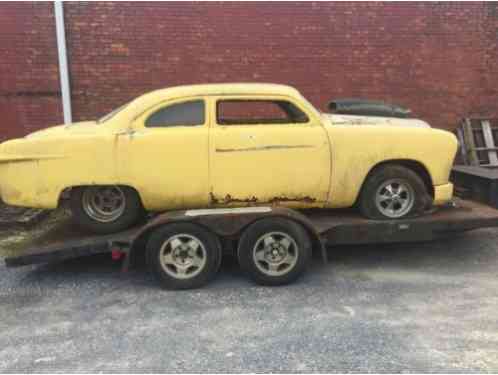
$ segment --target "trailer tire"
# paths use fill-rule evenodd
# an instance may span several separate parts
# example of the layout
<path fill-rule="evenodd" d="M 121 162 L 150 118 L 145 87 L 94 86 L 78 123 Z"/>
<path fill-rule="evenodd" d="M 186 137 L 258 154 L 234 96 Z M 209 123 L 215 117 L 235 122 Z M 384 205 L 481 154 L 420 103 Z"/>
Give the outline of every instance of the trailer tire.
<path fill-rule="evenodd" d="M 210 281 L 216 274 L 219 269 L 222 255 L 221 247 L 217 237 L 212 233 L 200 226 L 189 223 L 173 223 L 155 229 L 149 237 L 146 247 L 146 259 L 148 267 L 154 274 L 164 289 L 191 289 L 201 287 Z"/>
<path fill-rule="evenodd" d="M 431 200 L 424 183 L 420 176 L 412 170 L 400 165 L 386 165 L 377 168 L 368 176 L 362 189 L 359 201 L 359 208 L 363 215 L 371 219 L 397 219 L 419 215 L 431 205 Z"/>
<path fill-rule="evenodd" d="M 257 284 L 272 286 L 283 285 L 293 282 L 304 273 L 310 261 L 312 250 L 312 244 L 309 235 L 301 225 L 289 220 L 281 218 L 266 218 L 257 221 L 249 226 L 243 233 L 239 242 L 238 251 L 238 259 L 241 267 Z"/>
<path fill-rule="evenodd" d="M 109 234 L 118 232 L 129 228 L 138 222 L 145 216 L 145 212 L 138 194 L 134 189 L 124 186 L 85 186 L 75 188 L 71 191 L 70 200 L 70 207 L 73 218 L 79 226 L 94 233 L 103 234 Z M 116 209 L 106 212 L 97 206 L 98 202 L 93 198 L 98 194 L 104 194 L 106 189 L 112 194 L 111 198 L 121 200 L 115 208 Z"/>

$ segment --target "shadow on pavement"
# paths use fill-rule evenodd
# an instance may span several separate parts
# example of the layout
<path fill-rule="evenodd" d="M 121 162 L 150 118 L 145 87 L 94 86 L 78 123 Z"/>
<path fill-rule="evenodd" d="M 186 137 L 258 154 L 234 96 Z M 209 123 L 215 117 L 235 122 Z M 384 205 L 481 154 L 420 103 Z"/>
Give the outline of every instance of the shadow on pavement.
<path fill-rule="evenodd" d="M 329 263 L 324 265 L 318 257 L 314 258 L 305 279 L 313 278 L 313 272 L 331 272 L 338 267 L 354 270 L 384 267 L 391 269 L 414 270 L 423 268 L 429 272 L 440 270 L 450 273 L 470 270 L 474 267 L 482 267 L 483 264 L 496 265 L 498 256 L 495 248 L 488 246 L 495 243 L 495 237 L 494 232 L 484 231 L 477 231 L 472 234 L 462 234 L 456 237 L 427 243 L 421 243 L 378 245 L 344 246 L 328 248 Z M 24 283 L 36 282 L 41 283 L 55 278 L 61 282 L 82 281 L 96 278 L 102 281 L 114 281 L 119 280 L 127 284 L 158 285 L 144 264 L 138 264 L 126 273 L 121 272 L 121 261 L 112 260 L 110 254 L 99 254 L 55 263 L 33 266 L 31 271 L 26 273 L 23 278 Z M 222 280 L 242 280 L 246 279 L 239 267 L 236 258 L 232 256 L 225 256 L 220 271 Z"/>

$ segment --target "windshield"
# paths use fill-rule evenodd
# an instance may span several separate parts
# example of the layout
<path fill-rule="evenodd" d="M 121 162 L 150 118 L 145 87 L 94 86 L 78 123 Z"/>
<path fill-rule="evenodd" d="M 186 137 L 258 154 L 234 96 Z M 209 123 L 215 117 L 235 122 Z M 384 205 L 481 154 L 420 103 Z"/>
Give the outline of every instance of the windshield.
<path fill-rule="evenodd" d="M 123 105 L 114 110 L 107 114 L 97 120 L 97 124 L 100 124 L 105 122 L 109 120 L 122 110 L 130 104 L 128 103 L 127 103 Z"/>

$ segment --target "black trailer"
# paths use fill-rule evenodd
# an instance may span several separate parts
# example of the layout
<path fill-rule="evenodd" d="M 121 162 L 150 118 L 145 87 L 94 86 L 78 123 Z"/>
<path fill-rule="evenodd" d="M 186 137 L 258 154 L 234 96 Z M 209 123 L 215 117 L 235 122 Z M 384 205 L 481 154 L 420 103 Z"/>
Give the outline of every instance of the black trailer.
<path fill-rule="evenodd" d="M 242 269 L 257 282 L 266 285 L 277 285 L 292 282 L 304 272 L 313 252 L 327 260 L 326 247 L 350 244 L 370 244 L 429 241 L 465 231 L 481 228 L 498 226 L 498 209 L 470 200 L 455 199 L 450 205 L 438 208 L 419 217 L 407 219 L 383 221 L 365 219 L 353 210 L 296 210 L 280 207 L 257 207 L 174 211 L 152 217 L 140 226 L 126 231 L 110 235 L 91 235 L 76 228 L 68 216 L 15 255 L 5 259 L 6 265 L 12 267 L 57 261 L 100 253 L 111 253 L 114 258 L 123 258 L 123 270 L 127 269 L 139 256 L 145 256 L 150 269 L 154 272 L 163 286 L 174 289 L 182 289 L 198 287 L 208 282 L 218 271 L 223 254 L 230 253 L 237 256 Z"/>

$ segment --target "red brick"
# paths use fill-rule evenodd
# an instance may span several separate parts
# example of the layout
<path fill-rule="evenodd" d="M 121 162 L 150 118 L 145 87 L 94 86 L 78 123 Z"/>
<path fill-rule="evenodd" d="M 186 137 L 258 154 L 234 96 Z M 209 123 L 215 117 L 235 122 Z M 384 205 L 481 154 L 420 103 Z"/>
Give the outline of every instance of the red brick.
<path fill-rule="evenodd" d="M 256 81 L 284 83 L 295 86 L 319 108 L 325 109 L 328 101 L 338 97 L 363 97 L 390 101 L 412 108 L 415 114 L 435 126 L 450 129 L 455 127 L 460 117 L 473 114 L 498 116 L 498 50 L 497 46 L 498 6 L 494 3 L 415 3 L 255 2 L 198 3 L 66 2 L 65 8 L 74 118 L 79 120 L 95 118 L 140 94 L 157 88 L 182 84 L 211 82 Z M 1 3 L 0 8 L 0 103 L 4 116 L 0 129 L 0 139 L 16 136 L 62 121 L 58 77 L 53 3 Z"/>

